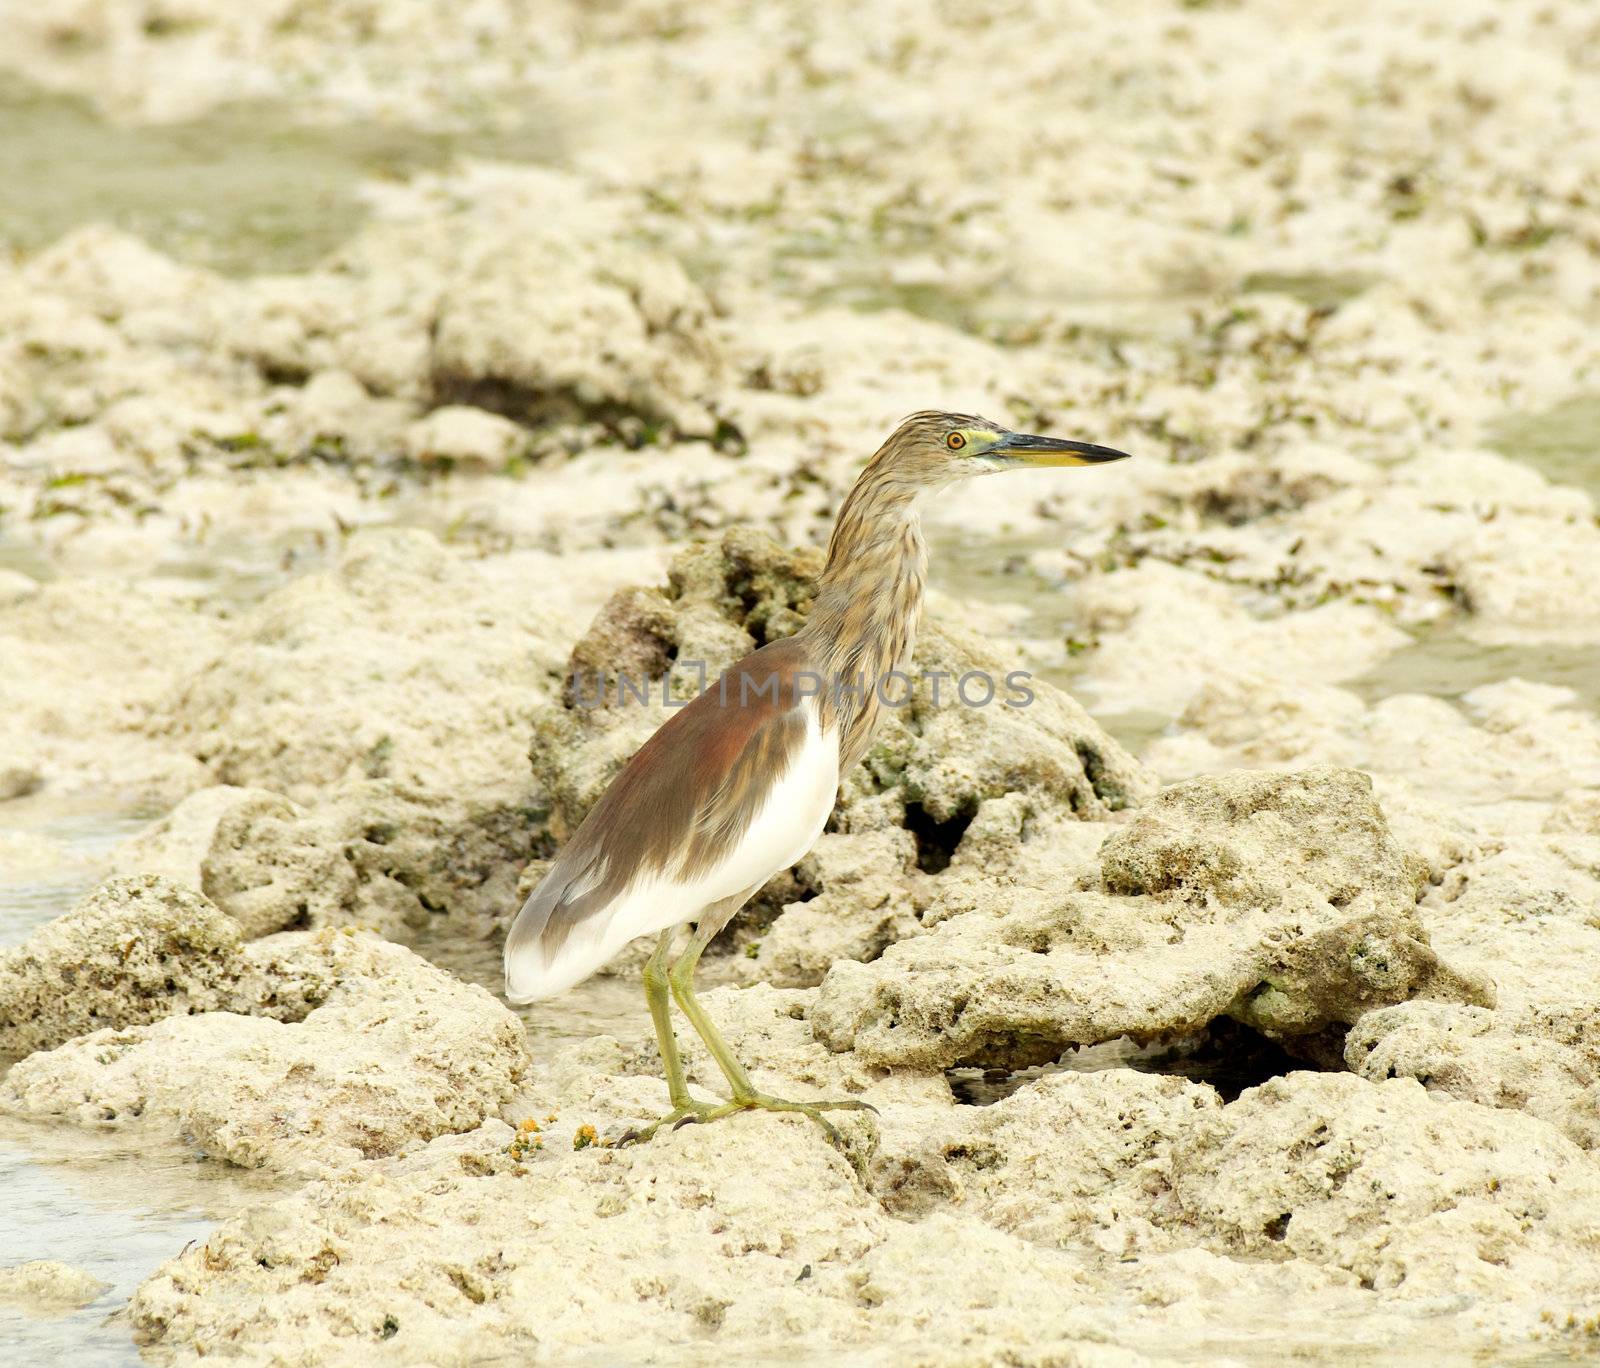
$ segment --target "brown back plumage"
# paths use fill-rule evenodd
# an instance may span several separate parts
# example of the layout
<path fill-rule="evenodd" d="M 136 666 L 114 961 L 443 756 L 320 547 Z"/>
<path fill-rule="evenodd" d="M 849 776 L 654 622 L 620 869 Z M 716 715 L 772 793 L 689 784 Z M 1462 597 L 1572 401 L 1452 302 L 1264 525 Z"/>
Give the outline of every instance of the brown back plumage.
<path fill-rule="evenodd" d="M 761 648 L 731 667 L 716 684 L 672 715 L 635 754 L 583 820 L 517 918 L 507 950 L 537 938 L 547 960 L 555 957 L 575 925 L 611 904 L 636 880 L 657 876 L 694 880 L 729 854 L 761 807 L 775 779 L 785 773 L 807 734 L 801 678 L 818 671 L 802 640 L 792 637 Z"/>

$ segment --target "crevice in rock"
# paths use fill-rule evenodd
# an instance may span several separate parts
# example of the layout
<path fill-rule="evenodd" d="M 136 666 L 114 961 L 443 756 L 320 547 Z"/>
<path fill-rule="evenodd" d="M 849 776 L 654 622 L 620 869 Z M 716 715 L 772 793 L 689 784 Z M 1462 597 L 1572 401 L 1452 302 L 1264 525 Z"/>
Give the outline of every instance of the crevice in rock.
<path fill-rule="evenodd" d="M 1233 1101 L 1244 1091 L 1287 1073 L 1318 1068 L 1317 1064 L 1291 1055 L 1277 1042 L 1229 1018 L 1218 1017 L 1196 1035 L 1141 1045 L 1126 1037 L 1102 1043 L 1069 1048 L 1058 1062 L 1020 1070 L 974 1064 L 946 1070 L 946 1078 L 957 1104 L 984 1106 L 998 1102 L 1038 1077 L 1061 1072 L 1094 1072 L 1123 1067 L 1141 1072 L 1174 1075 L 1213 1086 L 1224 1102 Z"/>
<path fill-rule="evenodd" d="M 919 802 L 908 802 L 905 807 L 904 825 L 916 840 L 918 869 L 930 874 L 938 874 L 947 868 L 976 812 L 976 804 L 964 807 L 950 818 L 941 821 L 929 814 Z"/>

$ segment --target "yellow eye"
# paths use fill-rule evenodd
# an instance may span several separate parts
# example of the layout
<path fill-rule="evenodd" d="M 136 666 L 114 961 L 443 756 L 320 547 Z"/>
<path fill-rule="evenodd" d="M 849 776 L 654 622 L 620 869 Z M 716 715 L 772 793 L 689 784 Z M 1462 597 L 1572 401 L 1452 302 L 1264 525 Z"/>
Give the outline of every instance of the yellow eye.
<path fill-rule="evenodd" d="M 951 450 L 959 450 L 966 445 L 966 438 L 961 432 L 951 432 L 947 438 L 947 444 Z"/>

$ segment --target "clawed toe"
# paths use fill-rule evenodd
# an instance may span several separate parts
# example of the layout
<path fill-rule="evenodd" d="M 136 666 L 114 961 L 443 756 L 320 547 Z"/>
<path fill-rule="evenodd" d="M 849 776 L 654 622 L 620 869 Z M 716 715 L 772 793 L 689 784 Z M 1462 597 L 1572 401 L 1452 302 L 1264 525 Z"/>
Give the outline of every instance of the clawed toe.
<path fill-rule="evenodd" d="M 843 1138 L 838 1130 L 822 1113 L 829 1110 L 867 1111 L 877 1115 L 877 1108 L 861 1099 L 819 1100 L 815 1102 L 794 1101 L 760 1094 L 739 1097 L 719 1105 L 700 1103 L 676 1108 L 650 1125 L 630 1128 L 611 1143 L 615 1149 L 648 1143 L 662 1127 L 675 1131 L 687 1126 L 706 1123 L 746 1110 L 760 1110 L 804 1114 L 817 1123 L 834 1145 L 842 1145 Z"/>

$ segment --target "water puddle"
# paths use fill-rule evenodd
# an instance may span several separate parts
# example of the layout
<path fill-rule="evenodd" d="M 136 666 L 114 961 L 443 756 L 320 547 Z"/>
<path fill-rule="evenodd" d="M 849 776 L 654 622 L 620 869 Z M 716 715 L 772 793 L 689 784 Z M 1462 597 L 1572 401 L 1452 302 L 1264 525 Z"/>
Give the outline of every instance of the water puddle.
<path fill-rule="evenodd" d="M 1580 707 L 1600 712 L 1600 651 L 1590 644 L 1486 644 L 1470 635 L 1458 619 L 1415 632 L 1413 642 L 1388 656 L 1366 674 L 1345 685 L 1370 705 L 1397 694 L 1425 694 L 1453 701 L 1477 687 L 1514 678 L 1569 688 L 1577 693 Z"/>
<path fill-rule="evenodd" d="M 292 108 L 267 105 L 232 105 L 191 123 L 138 127 L 110 124 L 81 99 L 42 92 L 8 75 L 0 82 L 0 242 L 31 252 L 86 223 L 105 222 L 139 236 L 171 255 L 228 273 L 248 274 L 305 269 L 347 239 L 367 217 L 360 184 L 369 179 L 401 179 L 467 155 L 547 164 L 562 146 L 551 116 L 537 111 L 506 131 L 437 134 L 382 122 L 309 127 L 295 123 Z"/>
<path fill-rule="evenodd" d="M 177 1144 L 87 1135 L 77 1130 L 0 1119 L 0 1256 L 6 1264 L 52 1259 L 86 1271 L 107 1286 L 94 1303 L 66 1315 L 44 1318 L 0 1307 L 0 1334 L 10 1363 L 43 1363 L 67 1359 L 81 1368 L 120 1368 L 142 1362 L 121 1313 L 129 1297 L 153 1270 L 192 1241 L 205 1238 L 217 1222 L 237 1207 L 293 1190 L 294 1183 L 200 1161 Z"/>
<path fill-rule="evenodd" d="M 1600 503 L 1600 394 L 1577 395 L 1541 413 L 1519 415 L 1503 419 L 1491 432 L 1487 444 L 1507 456 L 1533 467 L 1550 480 L 1583 488 Z"/>
<path fill-rule="evenodd" d="M 66 912 L 97 882 L 104 857 L 121 841 L 145 827 L 157 815 L 154 811 L 74 803 L 62 804 L 36 800 L 21 800 L 0 806 L 0 834 L 40 838 L 59 855 L 60 861 L 9 879 L 0 865 L 0 948 L 21 942 L 35 927 Z"/>
<path fill-rule="evenodd" d="M 1378 277 L 1356 272 L 1306 272 L 1302 273 L 1258 272 L 1246 276 L 1240 286 L 1241 293 L 1271 293 L 1289 296 L 1314 309 L 1332 309 L 1358 296 L 1377 282 Z"/>

